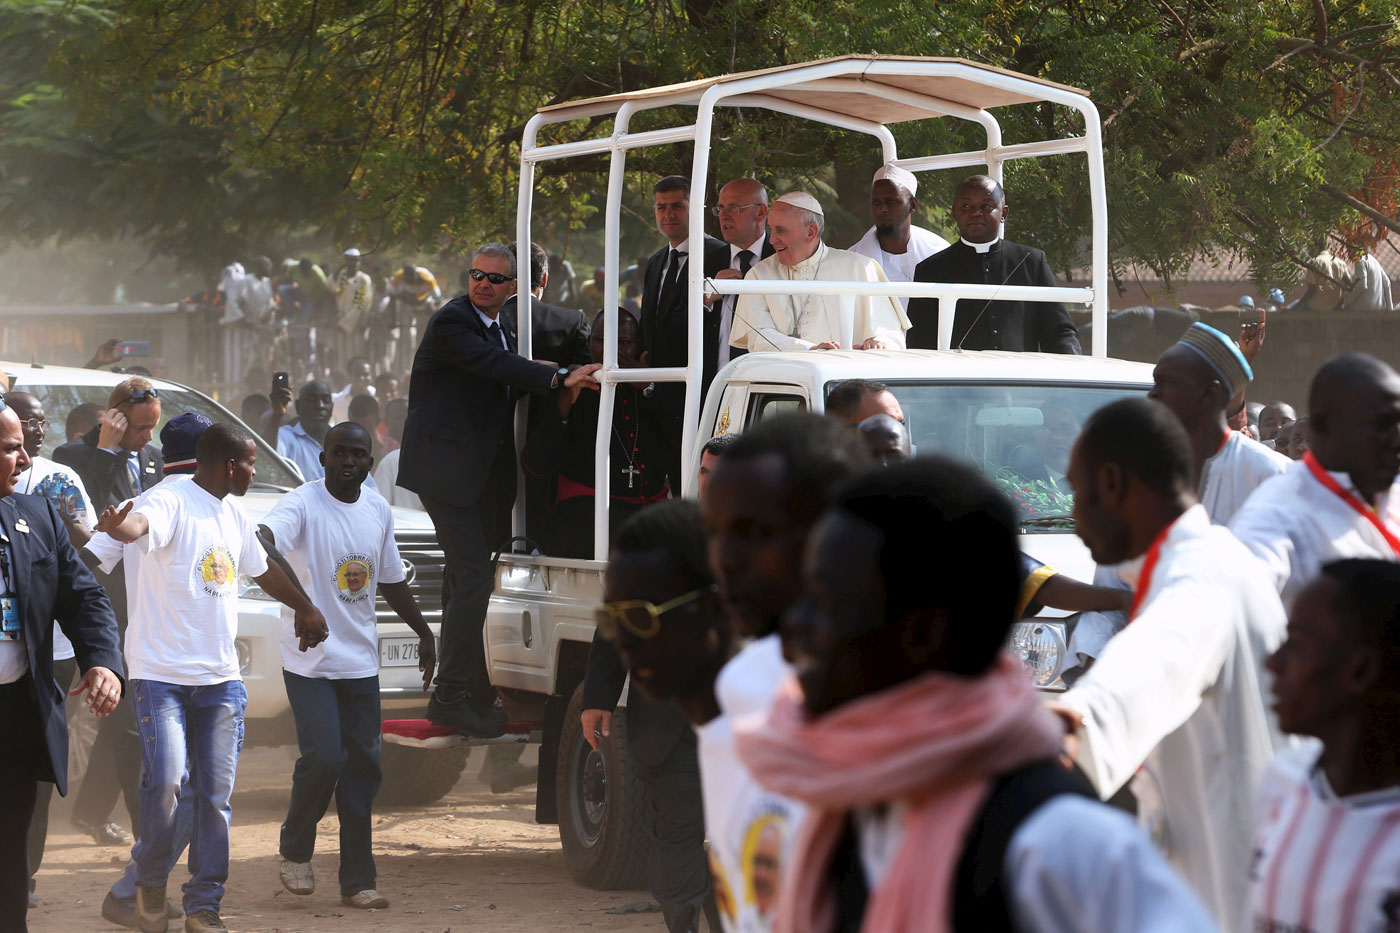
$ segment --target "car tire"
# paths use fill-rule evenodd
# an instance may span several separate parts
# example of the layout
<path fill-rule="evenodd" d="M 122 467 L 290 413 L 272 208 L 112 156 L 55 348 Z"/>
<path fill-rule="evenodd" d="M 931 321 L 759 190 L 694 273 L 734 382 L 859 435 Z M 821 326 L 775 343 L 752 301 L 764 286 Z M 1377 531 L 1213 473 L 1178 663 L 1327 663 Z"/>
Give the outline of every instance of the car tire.
<path fill-rule="evenodd" d="M 650 804 L 642 787 L 634 777 L 626 752 L 626 709 L 620 709 L 613 715 L 611 734 L 596 751 L 584 740 L 581 723 L 583 687 L 581 683 L 575 690 L 564 717 L 557 756 L 555 781 L 559 832 L 566 862 L 576 882 L 595 889 L 633 889 L 646 887 L 651 831 Z"/>
<path fill-rule="evenodd" d="M 469 746 L 458 746 L 441 749 L 416 748 L 383 741 L 380 754 L 382 778 L 381 787 L 376 799 L 378 803 L 388 806 L 414 806 L 434 803 L 451 791 L 461 777 L 471 750 Z"/>

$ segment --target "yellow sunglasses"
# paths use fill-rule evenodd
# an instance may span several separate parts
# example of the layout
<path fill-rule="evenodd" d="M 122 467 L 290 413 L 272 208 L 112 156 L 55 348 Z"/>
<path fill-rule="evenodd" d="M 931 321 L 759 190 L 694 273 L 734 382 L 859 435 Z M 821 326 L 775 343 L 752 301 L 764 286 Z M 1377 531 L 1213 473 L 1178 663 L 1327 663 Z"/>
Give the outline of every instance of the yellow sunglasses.
<path fill-rule="evenodd" d="M 646 600 L 631 600 L 605 603 L 595 610 L 595 624 L 600 637 L 612 641 L 616 636 L 619 626 L 625 628 L 636 637 L 645 639 L 654 637 L 660 630 L 662 615 L 700 599 L 706 595 L 716 591 L 716 586 L 710 585 L 684 594 L 659 605 Z"/>

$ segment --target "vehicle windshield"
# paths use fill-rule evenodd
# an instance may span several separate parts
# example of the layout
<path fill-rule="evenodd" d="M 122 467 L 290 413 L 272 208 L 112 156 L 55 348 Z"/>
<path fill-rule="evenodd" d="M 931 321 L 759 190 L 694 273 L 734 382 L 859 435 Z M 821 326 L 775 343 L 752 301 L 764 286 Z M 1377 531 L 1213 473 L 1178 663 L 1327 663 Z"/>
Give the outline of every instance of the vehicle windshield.
<path fill-rule="evenodd" d="M 890 382 L 889 387 L 901 403 L 915 453 L 938 453 L 977 463 L 1018 507 L 1025 532 L 1072 530 L 1073 494 L 1065 477 L 1071 448 L 1086 417 L 1102 406 L 1124 396 L 1142 396 L 1148 386 L 1087 386 L 1067 384 L 994 384 Z"/>
<path fill-rule="evenodd" d="M 54 450 L 65 442 L 64 424 L 69 412 L 78 405 L 87 402 L 104 408 L 110 391 L 110 386 L 57 384 L 25 384 L 20 376 L 14 389 L 32 393 L 42 404 L 50 427 L 40 454 L 51 458 Z M 159 431 L 169 419 L 185 412 L 197 412 L 216 422 L 242 423 L 237 417 L 217 403 L 191 390 L 173 386 L 169 388 L 160 387 L 161 417 L 153 443 L 159 446 Z M 254 430 L 258 452 L 254 488 L 270 488 L 289 489 L 302 483 Z"/>

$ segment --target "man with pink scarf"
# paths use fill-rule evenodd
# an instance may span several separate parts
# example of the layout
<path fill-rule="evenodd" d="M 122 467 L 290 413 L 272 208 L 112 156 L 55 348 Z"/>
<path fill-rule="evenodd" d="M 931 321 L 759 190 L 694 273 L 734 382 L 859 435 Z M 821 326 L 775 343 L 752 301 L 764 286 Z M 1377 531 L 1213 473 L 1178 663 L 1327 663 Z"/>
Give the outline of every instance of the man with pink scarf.
<path fill-rule="evenodd" d="M 782 890 L 774 929 L 782 933 L 942 931 L 1199 931 L 1215 929 L 1208 915 L 1127 817 L 1098 803 L 1085 783 L 1058 763 L 1063 731 L 1035 695 L 1023 670 L 1000 649 L 1015 616 L 1020 580 L 1016 516 L 1011 506 L 974 468 L 942 458 L 923 458 L 867 474 L 847 485 L 813 532 L 803 565 L 804 595 L 783 621 L 783 646 L 795 670 L 770 712 L 737 723 L 739 753 L 760 783 L 809 805 Z"/>

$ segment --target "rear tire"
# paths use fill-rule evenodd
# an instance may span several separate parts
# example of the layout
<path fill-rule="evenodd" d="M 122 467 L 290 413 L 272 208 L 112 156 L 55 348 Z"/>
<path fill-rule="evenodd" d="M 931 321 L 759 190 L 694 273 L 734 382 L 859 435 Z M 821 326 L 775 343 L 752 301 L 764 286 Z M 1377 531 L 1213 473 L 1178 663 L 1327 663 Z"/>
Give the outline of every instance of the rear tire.
<path fill-rule="evenodd" d="M 573 877 L 581 884 L 596 889 L 626 889 L 646 887 L 651 832 L 650 803 L 634 775 L 626 752 L 626 709 L 619 709 L 612 718 L 611 736 L 603 740 L 597 752 L 583 738 L 581 722 L 583 687 L 581 683 L 575 690 L 563 719 L 557 758 L 555 786 L 560 837 L 566 862 Z"/>
<path fill-rule="evenodd" d="M 414 806 L 434 803 L 451 791 L 461 777 L 471 750 L 469 746 L 457 746 L 441 749 L 425 749 L 381 742 L 382 783 L 376 801 L 387 806 Z"/>

